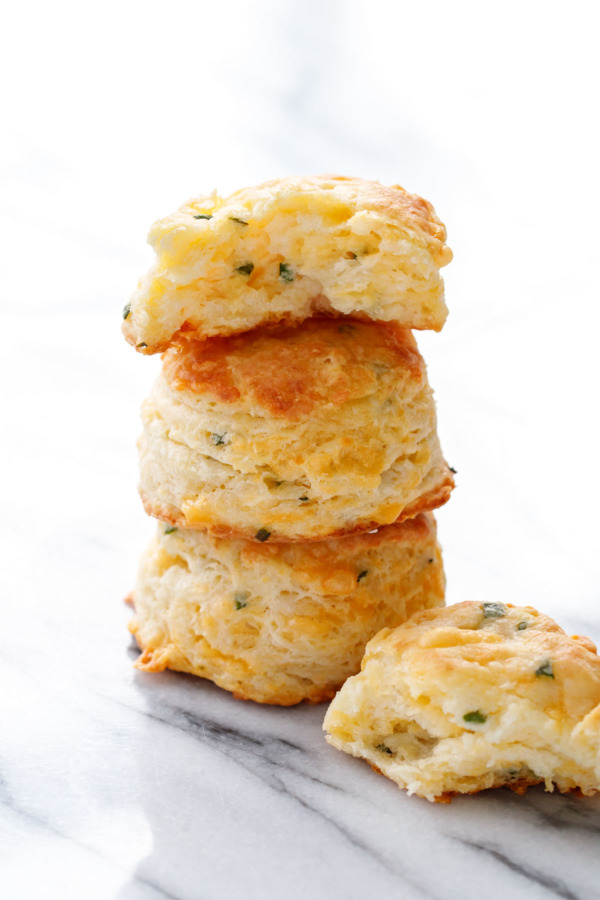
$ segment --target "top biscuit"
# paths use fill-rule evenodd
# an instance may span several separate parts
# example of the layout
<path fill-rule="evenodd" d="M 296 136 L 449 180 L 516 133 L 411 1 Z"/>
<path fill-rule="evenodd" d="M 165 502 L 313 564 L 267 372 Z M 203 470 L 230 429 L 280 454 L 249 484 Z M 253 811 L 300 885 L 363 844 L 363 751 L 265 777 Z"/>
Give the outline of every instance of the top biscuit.
<path fill-rule="evenodd" d="M 446 231 L 430 203 L 396 185 L 387 187 L 373 181 L 327 175 L 283 178 L 237 192 L 224 199 L 215 194 L 194 198 L 152 227 L 148 239 L 158 255 L 155 264 L 143 278 L 124 312 L 123 332 L 127 340 L 146 355 L 165 350 L 180 331 L 194 332 L 201 337 L 242 333 L 264 323 L 301 321 L 315 314 L 344 315 L 399 323 L 407 328 L 441 330 L 447 315 L 440 269 L 453 257 L 445 243 Z"/>

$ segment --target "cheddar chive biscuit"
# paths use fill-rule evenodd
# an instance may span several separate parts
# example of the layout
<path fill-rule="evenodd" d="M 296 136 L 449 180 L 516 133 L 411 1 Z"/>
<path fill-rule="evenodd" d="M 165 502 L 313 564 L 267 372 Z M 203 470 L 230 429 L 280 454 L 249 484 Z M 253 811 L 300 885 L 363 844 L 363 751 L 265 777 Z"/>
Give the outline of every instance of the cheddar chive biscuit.
<path fill-rule="evenodd" d="M 159 671 L 167 667 L 207 678 L 241 698 L 264 703 L 290 705 L 305 700 L 313 702 L 330 699 L 346 678 L 358 670 L 367 640 L 384 625 L 397 625 L 417 610 L 441 605 L 444 601 L 444 575 L 433 515 L 422 515 L 401 525 L 392 525 L 377 532 L 311 544 L 274 544 L 225 539 L 162 525 L 142 561 L 132 598 L 136 616 L 130 626 L 143 652 L 136 665 L 146 671 Z"/>
<path fill-rule="evenodd" d="M 141 494 L 148 513 L 175 525 L 261 541 L 317 540 L 389 524 L 444 504 L 453 488 L 453 477 L 443 458 L 436 430 L 435 405 L 422 359 L 410 332 L 388 324 L 336 319 L 310 319 L 298 326 L 264 327 L 242 335 L 201 341 L 189 338 L 166 352 L 162 372 L 143 408 L 144 432 L 140 442 Z"/>
<path fill-rule="evenodd" d="M 387 187 L 372 181 L 328 175 L 283 178 L 237 192 L 224 199 L 214 194 L 195 198 L 152 227 L 148 238 L 157 255 L 156 263 L 142 280 L 123 312 L 123 331 L 128 342 L 147 355 L 167 348 L 181 331 L 190 331 L 202 337 L 244 332 L 264 323 L 301 321 L 316 314 L 349 315 L 398 323 L 408 328 L 441 330 L 447 315 L 440 269 L 451 260 L 444 227 L 428 202 L 398 186 Z"/>
<path fill-rule="evenodd" d="M 335 747 L 362 758 L 401 787 L 429 800 L 445 801 L 455 793 L 470 793 L 506 785 L 521 794 L 530 785 L 543 783 L 547 790 L 577 791 L 587 795 L 600 790 L 600 660 L 590 639 L 566 634 L 555 622 L 530 607 L 515 607 L 508 604 L 466 602 L 440 610 L 419 613 L 395 630 L 385 629 L 368 643 L 360 674 L 347 681 L 330 706 L 324 724 L 328 741 Z"/>

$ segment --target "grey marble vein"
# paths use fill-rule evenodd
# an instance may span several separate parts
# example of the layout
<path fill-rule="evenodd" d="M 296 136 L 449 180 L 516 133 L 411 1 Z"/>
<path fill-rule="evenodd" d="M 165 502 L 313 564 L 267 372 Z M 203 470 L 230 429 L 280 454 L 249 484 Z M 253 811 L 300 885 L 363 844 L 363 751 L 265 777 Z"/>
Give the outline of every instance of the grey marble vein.
<path fill-rule="evenodd" d="M 584 895 L 572 892 L 562 881 L 552 878 L 529 865 L 521 864 L 501 851 L 498 846 L 472 841 L 462 840 L 464 845 L 487 854 L 507 868 L 531 882 L 541 886 L 550 894 L 568 900 L 584 900 Z"/>

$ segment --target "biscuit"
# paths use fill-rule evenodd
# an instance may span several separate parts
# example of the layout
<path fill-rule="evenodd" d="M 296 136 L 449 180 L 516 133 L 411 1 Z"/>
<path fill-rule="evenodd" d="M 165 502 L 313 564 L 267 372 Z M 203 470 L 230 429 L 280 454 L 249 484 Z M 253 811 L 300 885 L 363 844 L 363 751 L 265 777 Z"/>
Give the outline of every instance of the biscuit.
<path fill-rule="evenodd" d="M 544 783 L 546 790 L 577 791 L 589 796 L 600 788 L 600 660 L 590 639 L 566 634 L 554 621 L 530 607 L 515 607 L 508 604 L 466 602 L 441 610 L 418 613 L 396 630 L 385 629 L 368 644 L 360 675 L 349 679 L 331 704 L 324 723 L 328 741 L 337 748 L 364 759 L 403 788 L 429 800 L 447 801 L 454 793 L 470 793 L 505 785 L 522 794 L 529 785 Z"/>
<path fill-rule="evenodd" d="M 424 364 L 410 332 L 395 325 L 336 319 L 310 319 L 298 326 L 263 327 L 239 336 L 184 341 L 166 352 L 162 372 L 142 410 L 144 432 L 140 444 L 141 478 L 140 491 L 148 514 L 180 526 L 259 540 L 315 540 L 378 527 L 439 506 L 447 500 L 454 484 L 437 438 L 435 407 Z"/>
<path fill-rule="evenodd" d="M 146 355 L 166 349 L 181 330 L 190 330 L 202 337 L 244 332 L 264 323 L 302 320 L 323 312 L 396 322 L 408 328 L 441 330 L 447 315 L 440 269 L 453 257 L 445 243 L 446 232 L 430 203 L 396 185 L 388 188 L 376 182 L 338 176 L 288 177 L 239 191 L 224 199 L 216 195 L 196 197 L 153 226 L 148 238 L 157 255 L 155 264 L 141 282 L 124 312 L 123 331 L 127 340 Z"/>
<path fill-rule="evenodd" d="M 159 526 L 157 536 L 142 559 L 133 598 L 135 617 L 130 627 L 144 652 L 135 665 L 142 670 L 157 672 L 167 667 L 209 679 L 240 698 L 288 706 L 304 700 L 315 702 L 331 698 L 346 677 L 358 671 L 367 640 L 383 626 L 399 624 L 416 610 L 444 604 L 444 575 L 433 515 L 422 515 L 404 524 L 390 526 L 374 533 L 311 544 L 267 544 L 216 538 L 207 534 Z"/>

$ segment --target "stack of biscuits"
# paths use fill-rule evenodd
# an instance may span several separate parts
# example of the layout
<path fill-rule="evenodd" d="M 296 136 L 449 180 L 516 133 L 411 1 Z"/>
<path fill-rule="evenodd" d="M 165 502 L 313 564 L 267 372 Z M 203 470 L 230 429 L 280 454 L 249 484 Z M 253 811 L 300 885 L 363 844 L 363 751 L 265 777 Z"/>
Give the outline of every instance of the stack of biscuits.
<path fill-rule="evenodd" d="M 173 668 L 207 678 L 241 698 L 282 705 L 329 699 L 359 667 L 367 641 L 383 627 L 399 625 L 416 611 L 444 605 L 444 575 L 432 510 L 447 502 L 454 482 L 438 443 L 434 399 L 411 329 L 441 329 L 447 313 L 439 269 L 451 260 L 444 227 L 429 203 L 401 189 L 348 177 L 283 178 L 221 198 L 215 194 L 196 198 L 153 226 L 149 238 L 158 258 L 124 310 L 123 334 L 142 354 L 163 353 L 162 371 L 143 407 L 144 430 L 140 441 L 141 495 L 147 512 L 158 520 L 156 536 L 143 557 L 132 599 L 136 614 L 131 626 L 142 652 L 136 666 L 149 672 Z"/>

